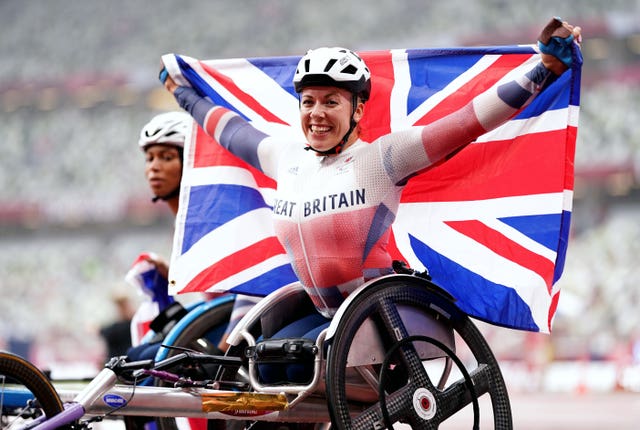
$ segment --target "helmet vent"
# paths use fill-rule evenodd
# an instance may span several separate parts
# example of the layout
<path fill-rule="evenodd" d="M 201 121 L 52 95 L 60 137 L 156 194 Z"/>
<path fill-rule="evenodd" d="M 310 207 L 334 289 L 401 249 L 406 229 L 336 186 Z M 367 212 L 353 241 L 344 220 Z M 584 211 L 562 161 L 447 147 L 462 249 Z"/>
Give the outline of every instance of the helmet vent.
<path fill-rule="evenodd" d="M 193 119 L 187 112 L 177 111 L 173 112 L 168 112 L 157 115 L 150 120 L 143 128 L 140 134 L 139 145 L 143 150 L 148 146 L 152 144 L 166 144 L 180 148 L 184 146 L 186 135 L 191 128 Z"/>
<path fill-rule="evenodd" d="M 336 62 L 337 61 L 336 59 L 332 59 L 328 61 L 327 64 L 324 69 L 324 72 L 328 72 L 333 66 Z"/>
<path fill-rule="evenodd" d="M 307 59 L 305 62 L 305 72 L 308 73 L 310 69 L 310 59 Z"/>
<path fill-rule="evenodd" d="M 342 70 L 342 73 L 354 75 L 357 73 L 357 68 L 354 66 L 350 64 Z"/>

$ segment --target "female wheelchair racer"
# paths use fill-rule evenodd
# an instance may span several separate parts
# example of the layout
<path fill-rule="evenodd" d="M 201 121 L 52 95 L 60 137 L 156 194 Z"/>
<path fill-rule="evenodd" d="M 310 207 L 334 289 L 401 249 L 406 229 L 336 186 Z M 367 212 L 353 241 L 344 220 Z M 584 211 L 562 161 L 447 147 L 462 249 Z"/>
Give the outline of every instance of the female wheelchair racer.
<path fill-rule="evenodd" d="M 455 305 L 455 301 L 429 280 L 410 275 L 390 274 L 391 261 L 385 249 L 389 226 L 397 208 L 397 194 L 411 174 L 443 159 L 485 131 L 500 124 L 542 90 L 547 82 L 568 67 L 566 51 L 580 30 L 554 20 L 541 35 L 542 63 L 496 92 L 481 94 L 468 106 L 429 126 L 385 136 L 368 145 L 358 139 L 358 126 L 368 94 L 368 69 L 356 55 L 346 50 L 318 49 L 303 57 L 294 81 L 300 91 L 301 121 L 310 151 L 299 151 L 266 138 L 231 113 L 190 92 L 188 88 L 177 88 L 172 78 L 166 77 L 165 84 L 208 133 L 217 136 L 222 144 L 277 180 L 280 200 L 304 209 L 300 196 L 322 199 L 325 195 L 365 191 L 359 205 L 304 219 L 287 211 L 276 211 L 276 228 L 302 282 L 274 292 L 249 313 L 230 335 L 231 354 L 241 352 L 244 365 L 232 370 L 217 368 L 215 387 L 233 380 L 238 388 L 253 393 L 283 393 L 288 398 L 285 408 L 254 414 L 247 404 L 226 410 L 221 414 L 234 419 L 226 421 L 211 412 L 212 425 L 226 425 L 239 420 L 315 423 L 326 422 L 321 407 L 310 412 L 312 404 L 328 404 L 331 423 L 338 428 L 380 428 L 399 421 L 417 428 L 436 428 L 470 402 L 477 412 L 477 397 L 489 394 L 495 428 L 512 428 L 507 392 L 493 355 L 474 325 Z M 334 179 L 335 162 L 356 160 L 347 168 L 349 175 Z M 283 370 L 287 378 L 270 380 L 260 368 Z M 300 323 L 301 318 L 318 311 L 322 318 L 309 327 Z M 322 241 L 328 231 L 353 241 Z M 301 309 L 301 314 L 272 311 L 281 303 L 286 309 Z M 468 131 L 467 136 L 452 136 L 451 129 Z M 289 379 L 291 369 L 304 371 Z M 286 174 L 308 175 L 287 180 Z M 319 332 L 317 337 L 304 335 L 312 330 Z M 282 326 L 289 332 L 283 337 Z"/>
<path fill-rule="evenodd" d="M 354 52 L 343 48 L 321 48 L 309 51 L 300 61 L 293 78 L 293 85 L 299 96 L 300 124 L 307 143 L 285 142 L 274 136 L 267 136 L 235 113 L 212 102 L 190 87 L 171 57 L 163 57 L 164 65 L 159 78 L 180 104 L 216 142 L 276 181 L 277 185 L 273 215 L 276 234 L 289 256 L 296 274 L 314 306 L 310 312 L 282 327 L 270 337 L 276 339 L 301 338 L 314 340 L 328 326 L 345 298 L 365 282 L 392 273 L 391 257 L 387 249 L 391 229 L 399 204 L 401 192 L 410 177 L 445 160 L 483 134 L 501 125 L 529 103 L 572 64 L 572 44 L 580 41 L 580 29 L 554 18 L 543 30 L 539 39 L 542 60 L 510 81 L 481 93 L 460 109 L 428 125 L 390 133 L 370 143 L 362 141 L 360 126 L 372 88 L 371 75 L 365 62 Z M 258 368 L 262 379 L 271 383 L 282 381 L 302 381 L 308 379 L 309 366 L 264 364 Z"/>

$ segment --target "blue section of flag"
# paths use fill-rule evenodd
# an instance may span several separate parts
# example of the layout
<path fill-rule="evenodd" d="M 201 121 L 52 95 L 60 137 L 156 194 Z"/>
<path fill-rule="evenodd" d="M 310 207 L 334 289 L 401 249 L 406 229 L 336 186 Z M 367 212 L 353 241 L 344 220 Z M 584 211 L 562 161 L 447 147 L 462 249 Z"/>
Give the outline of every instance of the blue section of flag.
<path fill-rule="evenodd" d="M 231 292 L 241 294 L 260 296 L 266 296 L 280 287 L 290 283 L 296 281 L 297 277 L 289 264 L 285 264 L 263 273 L 248 281 L 240 283 L 229 291 Z"/>
<path fill-rule="evenodd" d="M 516 328 L 534 331 L 539 331 L 539 327 L 535 324 L 529 307 L 513 289 L 503 285 L 496 284 L 484 278 L 437 252 L 410 234 L 410 243 L 415 254 L 429 271 L 434 283 L 446 290 L 457 300 L 456 304 L 466 313 L 486 321 L 512 328 Z"/>
<path fill-rule="evenodd" d="M 186 252 L 205 235 L 237 217 L 256 209 L 268 207 L 259 191 L 256 189 L 240 185 L 226 184 L 213 184 L 209 185 L 192 186 L 190 190 L 189 205 L 186 222 L 189 227 L 185 232 L 183 238 L 182 253 Z"/>
<path fill-rule="evenodd" d="M 249 119 L 239 111 L 230 103 L 206 83 L 202 76 L 189 65 L 185 60 L 176 55 L 176 59 L 183 75 L 191 84 L 194 89 L 202 96 L 208 97 L 210 99 L 216 104 L 227 108 L 233 110 L 246 120 Z"/>
<path fill-rule="evenodd" d="M 294 57 L 291 56 L 287 57 L 254 58 L 247 59 L 249 62 L 260 69 L 289 93 L 293 96 L 297 98 L 297 94 L 294 89 L 293 84 L 293 78 L 297 64 L 299 61 L 300 57 Z"/>
<path fill-rule="evenodd" d="M 571 212 L 567 211 L 563 211 L 560 223 L 560 230 L 558 238 L 557 251 L 558 258 L 557 256 L 554 272 L 554 283 L 560 279 L 564 268 L 566 257 L 566 253 L 568 249 L 569 234 L 570 232 Z"/>
<path fill-rule="evenodd" d="M 567 108 L 572 91 L 571 86 L 567 84 L 570 79 L 571 73 L 567 73 L 555 80 L 547 89 L 537 96 L 527 109 L 519 114 L 515 119 L 525 119 L 538 116 L 549 110 L 563 109 Z"/>
<path fill-rule="evenodd" d="M 458 56 L 450 57 L 450 51 L 444 50 L 409 50 L 408 55 L 411 82 L 411 86 L 407 100 L 407 112 L 412 112 L 426 100 L 434 94 L 449 85 L 454 79 L 459 78 L 459 69 L 468 69 L 484 56 L 480 53 L 473 55 Z M 455 68 L 452 63 L 455 62 Z"/>
<path fill-rule="evenodd" d="M 558 234 L 558 227 L 562 218 L 560 214 L 549 214 L 547 215 L 537 215 L 497 218 L 502 222 L 512 227 L 533 240 L 543 245 L 551 250 L 555 250 L 557 246 Z"/>

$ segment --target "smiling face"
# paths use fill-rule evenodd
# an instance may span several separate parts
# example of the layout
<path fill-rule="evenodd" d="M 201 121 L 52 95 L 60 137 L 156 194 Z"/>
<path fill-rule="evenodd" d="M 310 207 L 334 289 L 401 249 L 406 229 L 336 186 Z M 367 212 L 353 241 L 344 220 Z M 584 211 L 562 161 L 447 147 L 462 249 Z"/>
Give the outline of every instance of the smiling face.
<path fill-rule="evenodd" d="M 182 163 L 179 151 L 176 147 L 170 145 L 157 144 L 146 147 L 145 151 L 145 176 L 154 195 L 162 197 L 171 194 L 180 184 L 182 173 Z"/>
<path fill-rule="evenodd" d="M 363 115 L 363 103 L 358 103 L 354 113 L 352 109 L 352 94 L 347 90 L 335 87 L 317 87 L 311 86 L 302 90 L 300 94 L 300 114 L 302 130 L 310 146 L 317 151 L 328 151 L 338 144 L 349 130 L 351 117 L 358 123 Z M 349 137 L 348 142 L 344 145 L 343 150 L 358 139 L 357 127 Z"/>

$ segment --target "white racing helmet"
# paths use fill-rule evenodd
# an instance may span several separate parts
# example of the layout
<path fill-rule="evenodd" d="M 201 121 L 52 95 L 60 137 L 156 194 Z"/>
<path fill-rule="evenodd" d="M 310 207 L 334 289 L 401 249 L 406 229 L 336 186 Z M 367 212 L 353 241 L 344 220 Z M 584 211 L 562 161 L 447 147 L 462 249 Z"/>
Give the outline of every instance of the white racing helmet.
<path fill-rule="evenodd" d="M 154 117 L 142 128 L 138 142 L 141 149 L 144 150 L 149 146 L 155 144 L 160 144 L 171 145 L 183 149 L 186 136 L 192 124 L 193 120 L 191 116 L 185 112 L 176 111 L 159 114 Z"/>
<path fill-rule="evenodd" d="M 371 74 L 364 61 L 355 53 L 351 50 L 339 47 L 324 47 L 310 50 L 300 59 L 293 80 L 295 91 L 299 93 L 307 86 L 334 86 L 348 90 L 353 94 L 360 97 L 364 101 L 368 100 L 371 90 Z"/>

